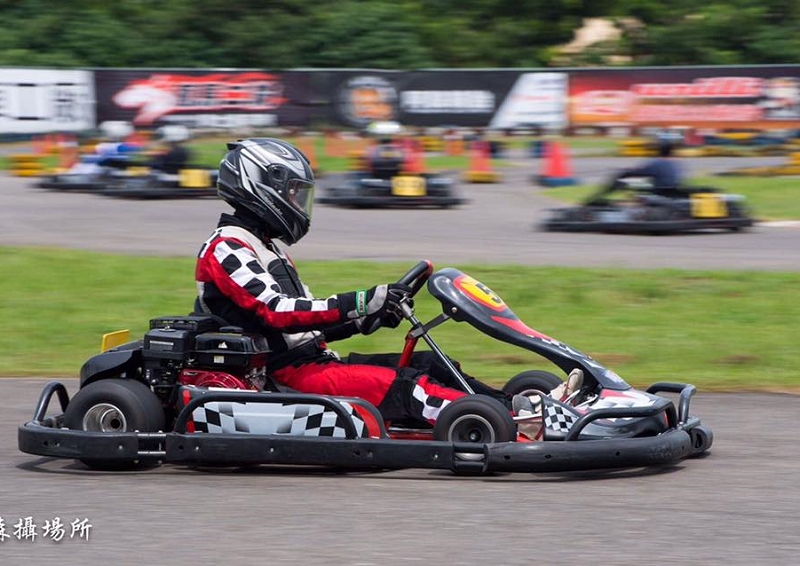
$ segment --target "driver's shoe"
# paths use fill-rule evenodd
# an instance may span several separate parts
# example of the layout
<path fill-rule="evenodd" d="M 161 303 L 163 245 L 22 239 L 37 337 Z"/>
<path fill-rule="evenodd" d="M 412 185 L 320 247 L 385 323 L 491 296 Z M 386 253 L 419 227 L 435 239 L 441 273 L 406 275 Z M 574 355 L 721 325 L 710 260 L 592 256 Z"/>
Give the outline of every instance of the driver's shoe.
<path fill-rule="evenodd" d="M 550 397 L 558 400 L 563 401 L 569 397 L 575 392 L 582 388 L 584 380 L 584 374 L 582 370 L 578 368 L 574 368 L 570 373 L 566 381 L 556 387 L 550 391 Z"/>
<path fill-rule="evenodd" d="M 541 415 L 541 396 L 531 390 L 524 392 L 521 394 L 517 394 L 512 397 L 512 409 L 514 416 L 524 417 L 537 415 Z"/>
<path fill-rule="evenodd" d="M 512 412 L 515 417 L 524 417 L 517 421 L 518 432 L 530 439 L 534 440 L 540 435 L 542 424 L 542 412 L 541 395 L 537 392 L 527 391 L 520 394 L 514 395 L 512 399 Z"/>

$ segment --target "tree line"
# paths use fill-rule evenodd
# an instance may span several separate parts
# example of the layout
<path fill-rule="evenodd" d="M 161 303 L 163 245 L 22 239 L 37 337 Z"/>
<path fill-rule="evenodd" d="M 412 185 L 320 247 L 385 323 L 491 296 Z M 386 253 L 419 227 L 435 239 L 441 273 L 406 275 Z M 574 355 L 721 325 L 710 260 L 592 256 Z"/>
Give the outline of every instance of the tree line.
<path fill-rule="evenodd" d="M 0 66 L 91 67 L 218 67 L 282 69 L 301 68 L 366 68 L 389 69 L 449 68 L 522 68 L 627 65 L 718 65 L 800 63 L 800 2 L 793 0 L 603 0 L 350 0 L 239 0 L 230 3 L 217 0 L 69 0 L 0 0 Z M 578 53 L 565 54 L 559 47 L 571 41 L 586 18 L 608 18 L 620 31 L 619 37 L 592 45 Z"/>

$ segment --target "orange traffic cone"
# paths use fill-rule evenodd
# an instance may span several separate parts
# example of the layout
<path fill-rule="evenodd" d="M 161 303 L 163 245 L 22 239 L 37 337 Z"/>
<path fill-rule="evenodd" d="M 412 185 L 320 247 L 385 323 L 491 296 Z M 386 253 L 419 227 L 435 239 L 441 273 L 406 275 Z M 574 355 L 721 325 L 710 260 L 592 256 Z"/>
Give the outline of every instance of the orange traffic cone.
<path fill-rule="evenodd" d="M 445 154 L 449 156 L 458 156 L 463 155 L 464 151 L 464 141 L 459 138 L 450 137 L 446 137 L 444 142 Z"/>
<path fill-rule="evenodd" d="M 46 134 L 37 138 L 39 139 L 34 138 L 33 143 L 33 152 L 39 155 L 54 155 L 57 151 L 57 144 L 54 136 L 50 134 Z"/>
<path fill-rule="evenodd" d="M 412 175 L 424 175 L 426 168 L 424 160 L 424 153 L 418 142 L 412 139 L 404 139 L 402 143 L 404 155 L 403 172 Z"/>
<path fill-rule="evenodd" d="M 489 144 L 485 141 L 481 140 L 473 141 L 470 147 L 470 165 L 464 176 L 465 181 L 473 183 L 492 183 L 496 182 L 500 179 L 500 175 L 492 168 Z"/>
<path fill-rule="evenodd" d="M 77 139 L 74 135 L 60 134 L 58 136 L 58 141 L 59 169 L 64 170 L 68 170 L 79 161 L 80 153 L 80 148 Z"/>
<path fill-rule="evenodd" d="M 46 155 L 48 150 L 44 136 L 39 137 L 33 137 L 31 141 L 31 152 L 33 155 L 42 156 Z"/>
<path fill-rule="evenodd" d="M 572 175 L 572 170 L 568 153 L 560 142 L 552 141 L 546 144 L 542 174 L 540 175 L 538 180 L 541 185 L 549 187 L 571 185 L 575 184 L 575 180 Z"/>
<path fill-rule="evenodd" d="M 324 152 L 326 156 L 333 157 L 348 157 L 348 150 L 347 145 L 338 133 L 332 132 L 325 133 L 324 142 Z"/>

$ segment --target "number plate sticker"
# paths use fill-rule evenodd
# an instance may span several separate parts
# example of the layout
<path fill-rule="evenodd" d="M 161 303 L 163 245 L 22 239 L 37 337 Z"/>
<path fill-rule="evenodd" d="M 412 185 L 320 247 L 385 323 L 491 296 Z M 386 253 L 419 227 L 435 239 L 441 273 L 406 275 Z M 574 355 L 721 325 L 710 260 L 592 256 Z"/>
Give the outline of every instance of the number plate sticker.
<path fill-rule="evenodd" d="M 507 307 L 503 300 L 487 286 L 471 277 L 466 275 L 462 275 L 453 281 L 455 287 L 462 293 L 476 302 L 497 311 L 504 311 Z"/>
<path fill-rule="evenodd" d="M 407 176 L 397 176 L 392 178 L 391 185 L 392 194 L 396 196 L 409 197 L 418 197 L 426 195 L 426 183 L 424 177 L 416 176 Z"/>
<path fill-rule="evenodd" d="M 712 193 L 697 193 L 691 195 L 691 213 L 693 217 L 700 218 L 722 218 L 728 215 L 726 202 L 719 195 Z"/>
<path fill-rule="evenodd" d="M 130 176 L 138 177 L 145 176 L 150 174 L 150 168 L 145 166 L 131 166 L 126 169 L 126 173 Z"/>
<path fill-rule="evenodd" d="M 211 186 L 209 170 L 200 169 L 184 169 L 179 172 L 179 186 L 185 188 L 207 188 Z"/>

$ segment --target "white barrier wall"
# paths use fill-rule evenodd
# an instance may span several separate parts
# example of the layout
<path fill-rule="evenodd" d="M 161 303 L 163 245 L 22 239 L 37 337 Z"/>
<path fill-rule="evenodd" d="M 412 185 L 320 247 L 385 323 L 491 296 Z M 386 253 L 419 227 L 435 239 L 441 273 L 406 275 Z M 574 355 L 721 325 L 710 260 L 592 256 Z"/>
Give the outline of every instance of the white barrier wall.
<path fill-rule="evenodd" d="M 95 125 L 95 109 L 94 80 L 92 71 L 47 69 L 18 69 L 2 68 L 0 72 L 0 134 L 34 134 L 52 132 L 74 132 L 93 129 Z"/>

